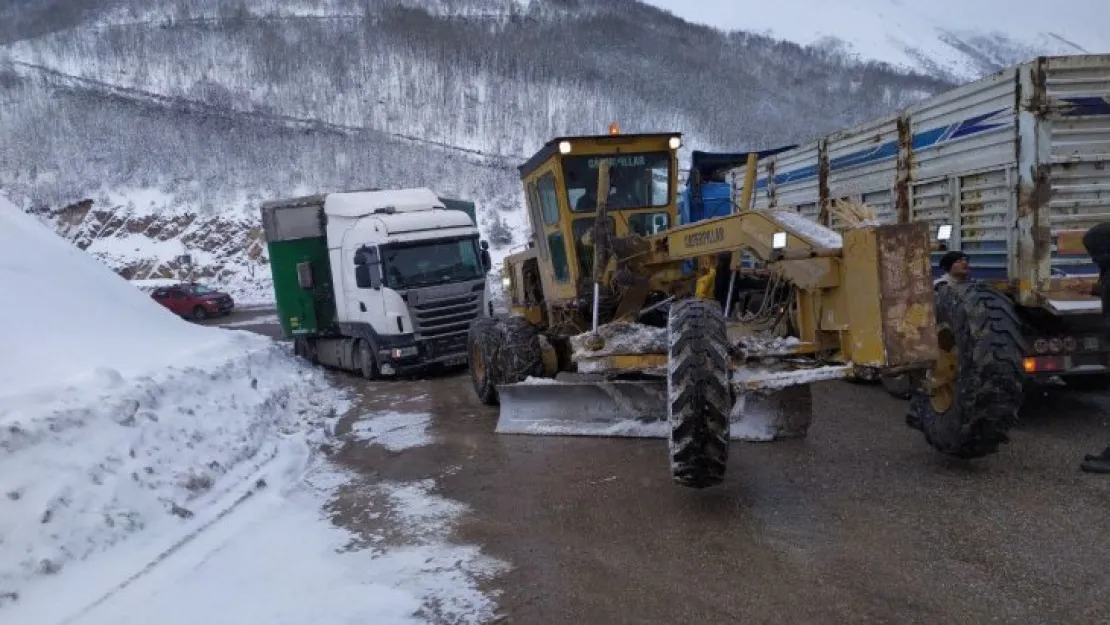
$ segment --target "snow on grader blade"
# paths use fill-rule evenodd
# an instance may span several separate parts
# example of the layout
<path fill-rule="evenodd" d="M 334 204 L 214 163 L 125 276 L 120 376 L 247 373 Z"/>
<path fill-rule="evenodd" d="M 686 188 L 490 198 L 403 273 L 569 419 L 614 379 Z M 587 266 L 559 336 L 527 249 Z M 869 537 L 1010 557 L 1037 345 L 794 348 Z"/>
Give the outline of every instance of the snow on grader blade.
<path fill-rule="evenodd" d="M 543 379 L 499 386 L 500 413 L 495 432 L 503 434 L 622 437 L 648 437 L 663 438 L 667 437 L 666 390 L 665 382 L 594 379 L 583 378 L 575 381 L 559 381 Z"/>

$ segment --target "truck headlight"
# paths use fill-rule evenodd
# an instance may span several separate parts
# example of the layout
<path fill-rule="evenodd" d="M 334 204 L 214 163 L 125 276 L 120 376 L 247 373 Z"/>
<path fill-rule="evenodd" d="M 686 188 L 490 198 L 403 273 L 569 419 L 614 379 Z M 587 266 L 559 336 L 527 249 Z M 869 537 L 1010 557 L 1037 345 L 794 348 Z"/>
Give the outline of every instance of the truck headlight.
<path fill-rule="evenodd" d="M 512 282 L 510 277 L 503 277 L 502 280 L 502 285 L 504 289 L 508 289 L 512 287 L 511 286 Z"/>
<path fill-rule="evenodd" d="M 397 348 L 393 348 L 390 354 L 392 358 L 397 359 L 418 355 L 418 348 L 414 345 L 409 347 Z"/>

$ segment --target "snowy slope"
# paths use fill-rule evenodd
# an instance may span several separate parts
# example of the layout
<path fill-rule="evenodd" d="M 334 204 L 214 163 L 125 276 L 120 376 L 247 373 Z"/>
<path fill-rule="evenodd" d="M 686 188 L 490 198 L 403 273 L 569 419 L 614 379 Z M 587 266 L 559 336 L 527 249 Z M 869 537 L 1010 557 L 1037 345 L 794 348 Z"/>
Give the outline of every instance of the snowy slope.
<path fill-rule="evenodd" d="M 200 358 L 226 356 L 231 341 L 228 336 L 186 323 L 163 307 L 37 221 L 0 197 L 0 282 L 19 304 L 0 307 L 0 334 L 5 353 L 0 363 L 0 401 L 13 395 L 55 389 L 62 383 L 81 383 L 102 375 L 130 377 L 156 367 L 163 367 Z"/>
<path fill-rule="evenodd" d="M 35 219 L 0 198 L 0 284 L 17 297 L 18 306 L 4 306 L 0 315 L 0 344 L 6 349 L 0 367 L 0 493 L 4 493 L 0 530 L 0 608 L 34 578 L 51 575 L 138 534 L 151 532 L 172 540 L 190 518 L 218 504 L 238 488 L 247 477 L 304 446 L 303 439 L 343 401 L 318 372 L 299 363 L 282 346 L 255 334 L 195 326 L 174 316 L 95 259 L 64 241 Z"/>
<path fill-rule="evenodd" d="M 0 312 L 0 344 L 7 348 L 0 362 L 0 587 L 0 623 L 95 625 L 112 623 L 424 623 L 437 616 L 456 623 L 488 622 L 495 607 L 476 581 L 503 570 L 505 564 L 486 558 L 476 547 L 451 542 L 452 525 L 467 507 L 431 494 L 432 481 L 362 484 L 313 450 L 336 443 L 335 426 L 350 406 L 350 394 L 331 385 L 323 372 L 293 357 L 289 347 L 252 333 L 193 325 L 169 313 L 90 255 L 67 243 L 34 218 L 0 197 L 0 281 L 19 303 Z M 388 444 L 393 451 L 430 443 L 426 416 L 362 415 L 354 444 Z M 365 498 L 361 513 L 388 522 L 372 536 L 333 524 L 328 506 L 340 492 Z M 378 442 L 383 422 L 389 424 L 391 440 Z"/>
<path fill-rule="evenodd" d="M 906 0 L 791 0 L 771 6 L 756 0 L 645 0 L 686 20 L 725 29 L 761 32 L 803 45 L 846 45 L 845 51 L 866 60 L 875 60 L 932 73 L 948 73 L 962 80 L 974 79 L 1001 66 L 1017 63 L 1040 54 L 1110 53 L 1110 4 L 1104 0 L 1077 0 L 1059 6 L 1031 0 L 932 0 L 923 3 Z"/>

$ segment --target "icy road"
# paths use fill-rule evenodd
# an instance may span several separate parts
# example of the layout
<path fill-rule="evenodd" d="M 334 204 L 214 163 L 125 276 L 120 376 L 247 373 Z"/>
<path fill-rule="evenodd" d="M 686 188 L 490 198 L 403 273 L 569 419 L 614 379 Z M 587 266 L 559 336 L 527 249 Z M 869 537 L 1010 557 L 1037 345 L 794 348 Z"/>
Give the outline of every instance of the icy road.
<path fill-rule="evenodd" d="M 363 395 L 352 414 L 378 415 L 341 421 L 336 431 L 348 442 L 331 457 L 337 464 L 374 481 L 435 484 L 432 492 L 467 507 L 452 535 L 460 544 L 472 544 L 510 567 L 478 586 L 496 597 L 498 622 L 535 624 L 748 623 L 834 624 L 853 623 L 1110 623 L 1110 578 L 1104 573 L 1110 558 L 1110 478 L 1079 472 L 1081 457 L 1110 443 L 1110 396 L 1104 393 L 1059 392 L 1030 404 L 1011 444 L 996 458 L 968 463 L 948 461 L 932 452 L 904 423 L 904 404 L 878 388 L 831 381 L 814 385 L 813 404 L 820 407 L 807 440 L 736 446 L 724 486 L 699 493 L 669 483 L 664 440 L 495 436 L 496 411 L 476 403 L 465 373 L 439 379 L 404 383 L 368 382 L 344 376 Z M 363 496 L 354 492 L 338 506 L 337 523 L 351 530 L 379 528 L 378 520 L 366 517 Z M 276 335 L 276 327 L 263 324 L 247 328 Z"/>

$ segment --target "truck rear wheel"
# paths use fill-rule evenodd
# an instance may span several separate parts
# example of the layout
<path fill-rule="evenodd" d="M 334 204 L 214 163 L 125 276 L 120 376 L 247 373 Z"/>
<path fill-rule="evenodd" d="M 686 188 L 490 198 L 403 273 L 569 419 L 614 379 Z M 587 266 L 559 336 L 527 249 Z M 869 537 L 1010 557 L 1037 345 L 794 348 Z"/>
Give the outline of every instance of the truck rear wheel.
<path fill-rule="evenodd" d="M 718 302 L 698 299 L 686 299 L 672 304 L 668 317 L 668 340 L 669 350 L 667 384 L 668 415 L 670 432 L 669 441 L 672 477 L 677 484 L 694 488 L 707 488 L 721 483 L 726 473 L 729 447 L 730 427 L 729 418 L 732 405 L 732 397 L 729 379 L 729 350 L 726 321 Z"/>
<path fill-rule="evenodd" d="M 1022 356 L 1025 351 L 1020 322 L 1009 299 L 988 284 L 974 282 L 960 285 L 941 284 L 936 291 L 937 326 L 940 355 L 936 365 L 925 374 L 916 376 L 908 419 L 909 425 L 923 432 L 929 444 L 941 452 L 954 457 L 968 459 L 996 453 L 1000 444 L 1008 442 L 1008 431 L 1015 423 L 1024 397 Z"/>
<path fill-rule="evenodd" d="M 501 344 L 500 339 L 501 333 L 498 319 L 490 317 L 481 317 L 471 327 L 468 334 L 468 366 L 474 390 L 480 402 L 486 405 L 495 405 L 499 403 L 496 387 L 498 380 L 496 367 Z"/>

